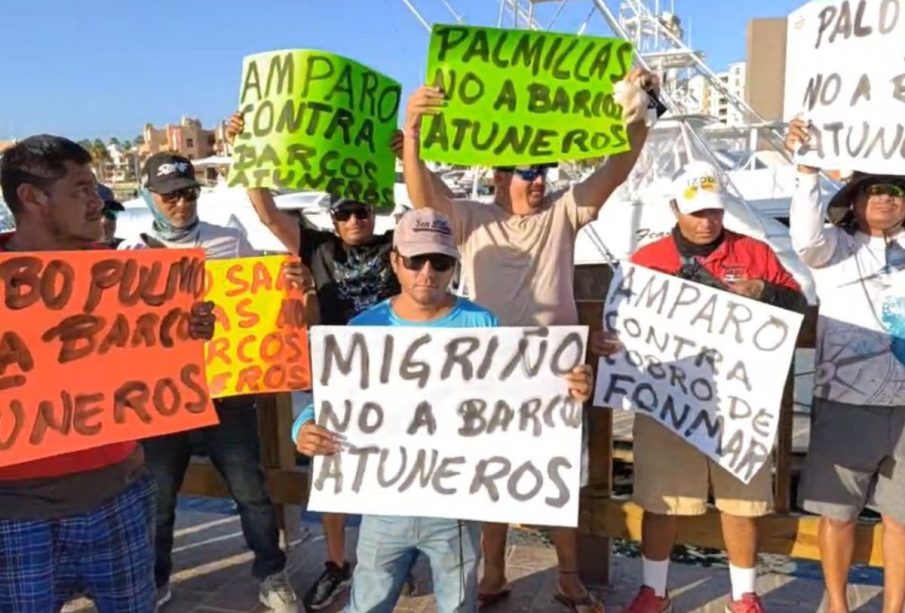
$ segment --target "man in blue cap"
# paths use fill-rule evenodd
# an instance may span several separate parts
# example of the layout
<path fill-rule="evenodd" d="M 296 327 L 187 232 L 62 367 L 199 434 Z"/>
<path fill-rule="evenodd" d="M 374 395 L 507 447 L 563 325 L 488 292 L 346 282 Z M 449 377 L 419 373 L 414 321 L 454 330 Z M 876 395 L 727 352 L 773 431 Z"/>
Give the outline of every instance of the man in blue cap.
<path fill-rule="evenodd" d="M 107 185 L 99 184 L 97 191 L 103 202 L 101 225 L 102 231 L 101 244 L 116 249 L 122 240 L 115 237 L 117 218 L 118 215 L 125 210 L 123 206 L 117 199 L 113 191 Z"/>

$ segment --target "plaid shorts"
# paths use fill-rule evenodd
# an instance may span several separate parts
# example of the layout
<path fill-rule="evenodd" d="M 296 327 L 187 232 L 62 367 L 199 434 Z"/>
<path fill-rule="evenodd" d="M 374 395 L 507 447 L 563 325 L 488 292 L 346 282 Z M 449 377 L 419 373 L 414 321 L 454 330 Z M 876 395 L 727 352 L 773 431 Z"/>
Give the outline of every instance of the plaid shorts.
<path fill-rule="evenodd" d="M 93 600 L 99 613 L 153 613 L 156 607 L 153 574 L 153 511 L 155 499 L 153 481 L 149 476 L 143 475 L 118 495 L 93 511 L 56 520 L 35 521 L 17 520 L 0 520 L 0 612 L 33 613 L 55 613 L 76 596 L 86 596 Z"/>

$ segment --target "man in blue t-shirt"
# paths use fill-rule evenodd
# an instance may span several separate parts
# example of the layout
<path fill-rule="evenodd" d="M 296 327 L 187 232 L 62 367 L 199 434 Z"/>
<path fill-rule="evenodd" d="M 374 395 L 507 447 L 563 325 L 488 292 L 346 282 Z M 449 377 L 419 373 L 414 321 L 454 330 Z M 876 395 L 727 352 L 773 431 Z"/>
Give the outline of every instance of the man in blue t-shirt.
<path fill-rule="evenodd" d="M 365 516 L 361 523 L 358 545 L 358 564 L 354 570 L 351 599 L 347 611 L 375 613 L 391 611 L 398 599 L 410 557 L 407 553 L 420 551 L 430 559 L 438 612 L 474 612 L 477 608 L 477 568 L 480 556 L 480 522 L 438 518 Z M 353 318 L 348 325 L 357 326 L 494 327 L 498 325 L 498 319 L 491 312 L 465 299 L 451 295 L 449 288 L 458 255 L 448 217 L 429 208 L 405 212 L 396 228 L 390 262 L 400 283 L 401 293 L 382 302 Z M 300 452 L 310 456 L 331 454 L 340 451 L 339 439 L 333 434 L 314 422 L 314 406 L 309 404 L 293 425 L 292 435 Z M 584 402 L 590 395 L 591 372 L 588 366 L 580 366 L 566 377 L 573 397 Z"/>

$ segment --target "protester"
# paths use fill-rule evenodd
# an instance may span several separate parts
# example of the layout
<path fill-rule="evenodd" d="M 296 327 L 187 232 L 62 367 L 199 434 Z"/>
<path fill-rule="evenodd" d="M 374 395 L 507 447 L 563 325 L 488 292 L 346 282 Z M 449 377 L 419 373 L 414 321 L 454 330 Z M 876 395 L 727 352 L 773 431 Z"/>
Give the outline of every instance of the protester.
<path fill-rule="evenodd" d="M 159 604 L 163 607 L 172 597 L 169 582 L 172 566 L 171 557 L 177 497 L 194 448 L 202 448 L 223 477 L 238 508 L 245 540 L 255 555 L 252 573 L 260 582 L 259 601 L 275 611 L 297 611 L 297 598 L 285 573 L 286 556 L 280 547 L 276 514 L 270 498 L 261 464 L 254 396 L 236 396 L 213 401 L 220 421 L 216 426 L 143 440 L 146 461 L 157 485 L 156 556 L 154 572 Z M 256 252 L 239 230 L 199 221 L 197 210 L 200 186 L 196 180 L 192 163 L 186 158 L 170 153 L 159 153 L 148 158 L 142 171 L 142 196 L 152 212 L 154 220 L 149 232 L 124 242 L 119 249 L 164 248 L 202 248 L 209 260 L 254 256 Z M 303 275 L 297 266 L 285 269 L 292 282 Z"/>
<path fill-rule="evenodd" d="M 772 462 L 768 460 L 747 485 L 652 418 L 638 414 L 634 423 L 634 501 L 644 509 L 642 525 L 642 586 L 625 613 L 656 613 L 673 610 L 667 587 L 669 557 L 675 541 L 679 517 L 705 514 L 710 491 L 721 514 L 722 531 L 729 559 L 731 594 L 726 611 L 756 613 L 764 610 L 755 588 L 757 553 L 757 520 L 772 511 Z M 799 286 L 767 244 L 724 228 L 724 192 L 716 168 L 705 162 L 691 162 L 675 178 L 671 208 L 678 221 L 671 234 L 636 251 L 630 260 L 635 264 L 788 309 L 803 312 L 807 304 Z M 602 356 L 619 349 L 605 335 L 593 335 L 592 349 Z"/>
<path fill-rule="evenodd" d="M 398 599 L 403 579 L 412 556 L 419 551 L 430 559 L 437 610 L 443 613 L 476 611 L 477 605 L 477 567 L 480 557 L 479 545 L 480 524 L 476 522 L 434 518 L 408 517 L 387 517 L 366 515 L 362 518 L 349 612 L 376 613 L 392 611 Z M 454 327 L 493 327 L 498 325 L 497 318 L 489 311 L 465 299 L 453 296 L 448 290 L 457 259 L 455 240 L 447 216 L 428 210 L 419 210 L 404 214 L 395 232 L 391 263 L 401 286 L 401 292 L 353 318 L 349 325 L 359 326 Z M 337 436 L 314 423 L 314 406 L 309 406 L 293 425 L 293 437 L 299 450 L 306 455 L 331 454 L 340 450 Z M 590 396 L 591 375 L 588 366 L 580 366 L 567 376 L 571 396 L 583 402 Z"/>
<path fill-rule="evenodd" d="M 374 232 L 376 220 L 374 208 L 367 203 L 349 199 L 335 199 L 330 210 L 336 233 L 304 227 L 296 217 L 278 209 L 270 191 L 266 189 L 248 189 L 248 195 L 261 221 L 284 245 L 289 252 L 299 257 L 312 272 L 316 286 L 322 325 L 345 325 L 351 318 L 399 291 L 398 283 L 389 262 L 393 231 L 377 236 Z M 330 606 L 351 583 L 351 568 L 345 556 L 345 515 L 325 513 L 322 517 L 328 556 L 324 571 L 306 593 L 302 600 L 307 610 L 318 611 Z M 231 141 L 244 130 L 244 117 L 237 112 L 228 119 L 227 138 Z M 391 145 L 397 157 L 401 157 L 402 137 L 400 133 L 395 135 Z M 439 179 L 435 179 L 438 189 L 448 189 Z M 407 581 L 407 589 L 414 589 L 410 577 Z"/>
<path fill-rule="evenodd" d="M 0 611 L 47 613 L 60 610 L 68 600 L 83 594 L 91 598 L 100 613 L 151 613 L 157 609 L 152 578 L 153 551 L 152 547 L 154 484 L 144 465 L 141 449 L 135 442 L 121 442 L 0 469 Z M 17 230 L 0 248 L 4 251 L 31 252 L 98 249 L 103 205 L 92 170 L 90 154 L 76 143 L 58 136 L 40 135 L 24 139 L 6 151 L 0 161 L 0 188 L 15 218 Z M 214 322 L 211 303 L 196 303 L 191 312 L 190 333 L 193 338 L 211 339 Z"/>
<path fill-rule="evenodd" d="M 827 593 L 828 612 L 840 613 L 849 611 L 846 594 L 847 580 L 855 545 L 855 522 L 866 505 L 883 515 L 884 613 L 901 612 L 905 603 L 905 383 L 905 184 L 905 174 L 893 176 L 856 172 L 825 206 L 821 205 L 817 168 L 798 166 L 797 187 L 790 207 L 790 230 L 793 247 L 812 272 L 819 302 L 815 383 L 810 441 L 799 492 L 801 507 L 821 516 L 818 539 Z M 797 119 L 791 123 L 786 143 L 790 151 L 811 142 L 807 122 Z"/>
<path fill-rule="evenodd" d="M 602 205 L 631 172 L 647 136 L 646 114 L 649 97 L 642 90 L 656 91 L 659 82 L 653 74 L 634 69 L 620 88 L 631 151 L 612 156 L 586 179 L 567 190 L 546 194 L 546 166 L 505 167 L 494 170 L 495 206 L 464 200 L 455 200 L 434 188 L 432 177 L 420 156 L 419 133 L 423 115 L 437 113 L 445 98 L 438 88 L 421 87 L 410 98 L 405 119 L 404 172 L 410 198 L 415 208 L 431 207 L 450 216 L 463 261 L 460 287 L 463 294 L 492 310 L 506 326 L 577 325 L 578 317 L 573 288 L 573 260 L 576 235 L 583 226 L 595 219 Z M 601 605 L 587 591 L 578 576 L 577 529 L 559 529 L 554 532 L 560 574 L 554 596 L 575 611 L 602 611 Z M 485 568 L 479 594 L 483 604 L 493 603 L 509 593 L 505 572 L 506 525 L 485 523 L 483 537 Z M 583 484 L 587 476 L 587 452 L 583 456 Z"/>
<path fill-rule="evenodd" d="M 105 185 L 98 185 L 98 192 L 104 204 L 102 211 L 101 225 L 102 229 L 101 244 L 115 250 L 122 241 L 115 236 L 117 224 L 117 216 L 125 210 L 123 206 L 116 198 L 112 190 Z"/>

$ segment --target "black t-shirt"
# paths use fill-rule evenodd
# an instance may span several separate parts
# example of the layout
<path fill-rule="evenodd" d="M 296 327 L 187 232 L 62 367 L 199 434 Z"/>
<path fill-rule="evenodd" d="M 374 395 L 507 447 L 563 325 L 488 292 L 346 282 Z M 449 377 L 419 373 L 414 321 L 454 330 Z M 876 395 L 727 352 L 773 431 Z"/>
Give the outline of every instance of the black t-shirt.
<path fill-rule="evenodd" d="M 311 271 L 316 284 L 321 322 L 326 325 L 344 325 L 356 315 L 379 302 L 399 293 L 400 287 L 389 261 L 389 255 L 392 248 L 393 232 L 389 231 L 382 235 L 376 235 L 369 244 L 358 246 L 346 246 L 337 235 L 331 232 L 310 229 L 302 226 L 300 255 L 303 262 Z"/>

